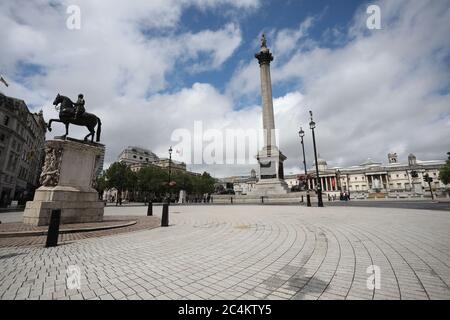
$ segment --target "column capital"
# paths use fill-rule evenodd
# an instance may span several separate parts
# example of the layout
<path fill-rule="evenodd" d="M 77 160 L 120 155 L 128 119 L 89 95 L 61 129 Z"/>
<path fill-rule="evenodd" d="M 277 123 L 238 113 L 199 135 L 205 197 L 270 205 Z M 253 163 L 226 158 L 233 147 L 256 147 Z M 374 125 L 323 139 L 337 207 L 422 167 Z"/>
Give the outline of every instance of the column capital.
<path fill-rule="evenodd" d="M 258 61 L 260 65 L 261 66 L 265 64 L 271 65 L 270 64 L 270 62 L 274 59 L 272 54 L 268 49 L 266 50 L 262 50 L 258 53 L 255 54 L 255 58 L 259 60 Z"/>

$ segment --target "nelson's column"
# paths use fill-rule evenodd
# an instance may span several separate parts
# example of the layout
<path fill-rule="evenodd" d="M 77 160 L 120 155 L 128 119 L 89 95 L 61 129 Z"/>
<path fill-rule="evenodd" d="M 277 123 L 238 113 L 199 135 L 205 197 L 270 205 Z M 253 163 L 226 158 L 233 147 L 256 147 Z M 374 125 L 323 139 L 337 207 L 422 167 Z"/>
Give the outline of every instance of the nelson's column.
<path fill-rule="evenodd" d="M 283 161 L 287 159 L 281 152 L 276 145 L 272 90 L 270 71 L 270 63 L 274 58 L 267 47 L 264 33 L 261 40 L 261 49 L 255 56 L 259 63 L 260 67 L 262 106 L 262 112 L 264 136 L 264 147 L 258 153 L 256 157 L 259 164 L 259 180 L 251 194 L 258 195 L 285 194 L 290 191 L 284 179 Z"/>

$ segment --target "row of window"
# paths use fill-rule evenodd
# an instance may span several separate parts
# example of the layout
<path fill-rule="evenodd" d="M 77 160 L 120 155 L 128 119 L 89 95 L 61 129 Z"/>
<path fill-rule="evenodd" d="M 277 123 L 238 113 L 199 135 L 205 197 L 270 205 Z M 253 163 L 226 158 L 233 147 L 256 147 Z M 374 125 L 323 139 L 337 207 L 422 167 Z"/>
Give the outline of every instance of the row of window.
<path fill-rule="evenodd" d="M 19 173 L 18 177 L 23 180 L 27 180 L 28 171 L 25 167 L 21 167 Z"/>
<path fill-rule="evenodd" d="M 12 184 L 14 180 L 14 177 L 6 174 L 5 175 L 4 173 L 3 178 L 4 183 Z"/>
<path fill-rule="evenodd" d="M 433 172 L 431 173 L 428 174 L 435 176 L 436 178 L 437 174 L 436 172 Z M 365 176 L 361 176 L 363 177 L 360 177 L 362 181 L 366 181 Z M 390 174 L 389 177 L 390 179 L 394 178 L 394 174 Z M 400 175 L 399 174 L 395 174 L 396 178 L 400 178 Z M 407 178 L 407 175 L 405 174 L 403 174 L 403 178 Z M 358 179 L 358 177 L 354 177 L 354 180 L 357 181 Z M 346 181 L 346 178 L 341 178 L 342 181 Z"/>
<path fill-rule="evenodd" d="M 132 156 L 134 157 L 132 158 L 137 159 L 137 156 L 135 155 Z M 143 157 L 141 156 L 138 158 L 141 160 L 143 160 Z M 149 158 L 145 158 L 146 161 L 149 161 Z"/>

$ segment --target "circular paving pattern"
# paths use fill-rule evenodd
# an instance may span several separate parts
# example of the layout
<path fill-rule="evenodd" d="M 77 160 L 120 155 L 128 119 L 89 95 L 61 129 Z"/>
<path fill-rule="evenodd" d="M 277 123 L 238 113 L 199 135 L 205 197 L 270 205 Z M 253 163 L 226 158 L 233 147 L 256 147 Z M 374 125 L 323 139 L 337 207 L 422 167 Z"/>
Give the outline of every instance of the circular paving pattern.
<path fill-rule="evenodd" d="M 54 248 L 30 247 L 16 247 L 0 248 L 0 299 L 405 299 L 450 299 L 450 212 L 417 210 L 338 207 L 314 208 L 290 206 L 177 206 L 170 209 L 170 227 L 82 240 Z M 72 265 L 79 266 L 81 273 L 80 289 L 68 289 L 66 283 L 66 269 Z M 145 214 L 146 207 L 110 209 L 107 214 Z M 161 208 L 155 208 L 154 213 L 159 217 Z"/>
<path fill-rule="evenodd" d="M 113 218 L 106 218 L 101 222 L 64 224 L 60 225 L 58 243 L 65 244 L 78 240 L 87 238 L 107 236 L 115 234 L 130 232 L 144 229 L 146 230 L 158 227 L 160 226 L 160 219 L 156 217 L 140 217 L 122 216 L 116 216 Z M 28 246 L 32 245 L 41 246 L 45 244 L 47 236 L 48 226 L 35 226 L 24 224 L 20 222 L 0 223 L 0 247 L 9 247 Z"/>

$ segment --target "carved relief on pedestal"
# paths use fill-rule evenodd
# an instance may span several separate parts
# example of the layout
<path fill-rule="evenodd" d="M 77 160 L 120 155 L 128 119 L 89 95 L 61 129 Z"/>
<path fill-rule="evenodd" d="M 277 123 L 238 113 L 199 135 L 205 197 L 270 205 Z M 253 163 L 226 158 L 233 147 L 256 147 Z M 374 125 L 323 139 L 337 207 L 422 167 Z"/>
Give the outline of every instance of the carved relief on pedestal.
<path fill-rule="evenodd" d="M 46 147 L 45 152 L 45 161 L 44 166 L 42 172 L 40 176 L 40 183 L 44 186 L 55 186 L 58 184 L 59 180 L 61 166 L 62 154 L 62 149 L 58 148 Z"/>

